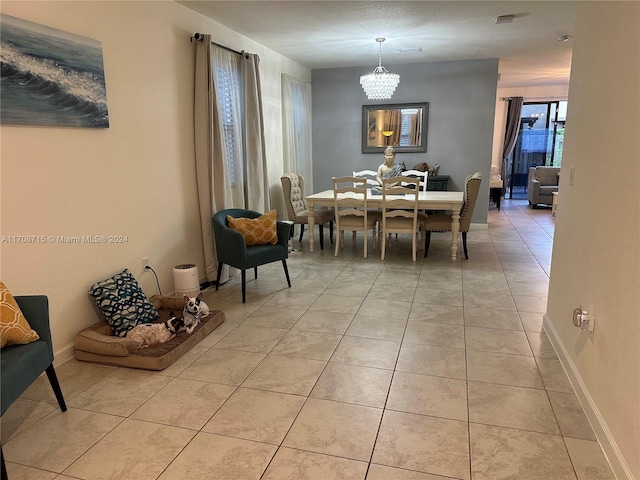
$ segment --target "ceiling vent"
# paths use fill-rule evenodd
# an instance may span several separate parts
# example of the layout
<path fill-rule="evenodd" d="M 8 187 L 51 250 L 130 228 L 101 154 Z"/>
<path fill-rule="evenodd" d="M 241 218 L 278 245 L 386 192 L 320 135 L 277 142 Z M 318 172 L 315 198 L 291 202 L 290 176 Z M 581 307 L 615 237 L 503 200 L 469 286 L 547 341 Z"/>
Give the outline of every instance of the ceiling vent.
<path fill-rule="evenodd" d="M 417 54 L 422 52 L 423 51 L 422 47 L 412 47 L 408 48 L 400 48 L 399 50 L 401 54 Z"/>
<path fill-rule="evenodd" d="M 503 15 L 496 17 L 496 19 L 495 23 L 498 24 L 512 23 L 512 22 L 515 17 L 515 15 L 510 14 L 512 15 Z"/>

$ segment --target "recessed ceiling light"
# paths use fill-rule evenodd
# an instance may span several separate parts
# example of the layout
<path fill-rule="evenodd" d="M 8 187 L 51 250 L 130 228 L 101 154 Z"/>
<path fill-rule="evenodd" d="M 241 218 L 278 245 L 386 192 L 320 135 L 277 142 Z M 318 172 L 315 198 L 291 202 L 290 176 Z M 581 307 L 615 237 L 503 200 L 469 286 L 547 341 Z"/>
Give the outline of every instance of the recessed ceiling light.
<path fill-rule="evenodd" d="M 401 48 L 399 49 L 400 53 L 405 54 L 415 54 L 419 53 L 423 51 L 422 47 L 412 47 L 410 48 Z"/>
<path fill-rule="evenodd" d="M 495 23 L 498 24 L 511 23 L 515 17 L 516 16 L 511 14 L 509 15 L 503 15 L 496 17 L 496 19 Z"/>

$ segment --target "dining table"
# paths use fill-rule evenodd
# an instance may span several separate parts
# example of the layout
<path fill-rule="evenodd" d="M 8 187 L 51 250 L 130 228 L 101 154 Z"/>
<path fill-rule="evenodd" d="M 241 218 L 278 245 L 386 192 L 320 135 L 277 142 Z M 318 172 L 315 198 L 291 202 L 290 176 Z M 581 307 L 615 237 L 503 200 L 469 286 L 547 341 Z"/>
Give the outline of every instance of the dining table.
<path fill-rule="evenodd" d="M 420 191 L 418 195 L 418 208 L 422 210 L 440 210 L 451 211 L 451 256 L 452 262 L 456 262 L 457 256 L 460 212 L 464 199 L 464 192 L 452 191 Z M 305 197 L 310 214 L 308 218 L 309 236 L 309 248 L 312 254 L 314 250 L 314 227 L 315 223 L 314 214 L 314 209 L 321 207 L 334 207 L 334 191 L 329 189 Z M 367 208 L 382 208 L 382 195 L 376 195 L 372 194 L 367 196 Z M 351 194 L 356 198 L 360 197 L 364 199 L 364 194 Z"/>

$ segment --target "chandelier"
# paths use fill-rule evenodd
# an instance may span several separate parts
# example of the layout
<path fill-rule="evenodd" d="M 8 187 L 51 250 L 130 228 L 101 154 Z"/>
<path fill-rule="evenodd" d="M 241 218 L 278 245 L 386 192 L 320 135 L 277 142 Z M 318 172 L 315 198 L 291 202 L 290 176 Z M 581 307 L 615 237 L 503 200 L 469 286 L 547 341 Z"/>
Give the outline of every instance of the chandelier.
<path fill-rule="evenodd" d="M 380 51 L 379 56 L 379 64 L 372 73 L 360 76 L 360 82 L 368 99 L 375 100 L 390 99 L 396 88 L 399 82 L 399 74 L 389 73 L 381 63 L 381 50 L 382 42 L 386 41 L 382 36 L 375 39 L 379 44 Z"/>

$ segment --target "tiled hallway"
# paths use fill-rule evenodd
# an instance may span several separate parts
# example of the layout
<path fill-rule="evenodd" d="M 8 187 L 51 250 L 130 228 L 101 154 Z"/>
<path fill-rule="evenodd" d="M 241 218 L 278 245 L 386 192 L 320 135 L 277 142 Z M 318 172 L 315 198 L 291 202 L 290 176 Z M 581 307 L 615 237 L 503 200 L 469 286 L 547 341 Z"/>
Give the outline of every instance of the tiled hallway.
<path fill-rule="evenodd" d="M 2 417 L 2 442 L 10 479 L 196 479 L 429 480 L 597 480 L 614 478 L 541 324 L 546 304 L 554 223 L 549 209 L 530 210 L 524 201 L 506 201 L 499 212 L 489 207 L 489 228 L 469 232 L 469 260 L 449 261 L 448 234 L 434 234 L 428 258 L 412 263 L 408 238 L 393 241 L 385 263 L 375 251 L 365 261 L 348 234 L 343 252 L 336 258 L 329 244 L 309 255 L 306 244 L 288 259 L 293 288 L 287 289 L 280 263 L 262 267 L 258 282 L 249 274 L 247 304 L 241 304 L 238 280 L 205 294 L 209 307 L 225 311 L 225 323 L 171 367 L 157 373 L 70 361 L 56 368 L 69 410 L 61 414 L 46 380 L 42 378 Z"/>

